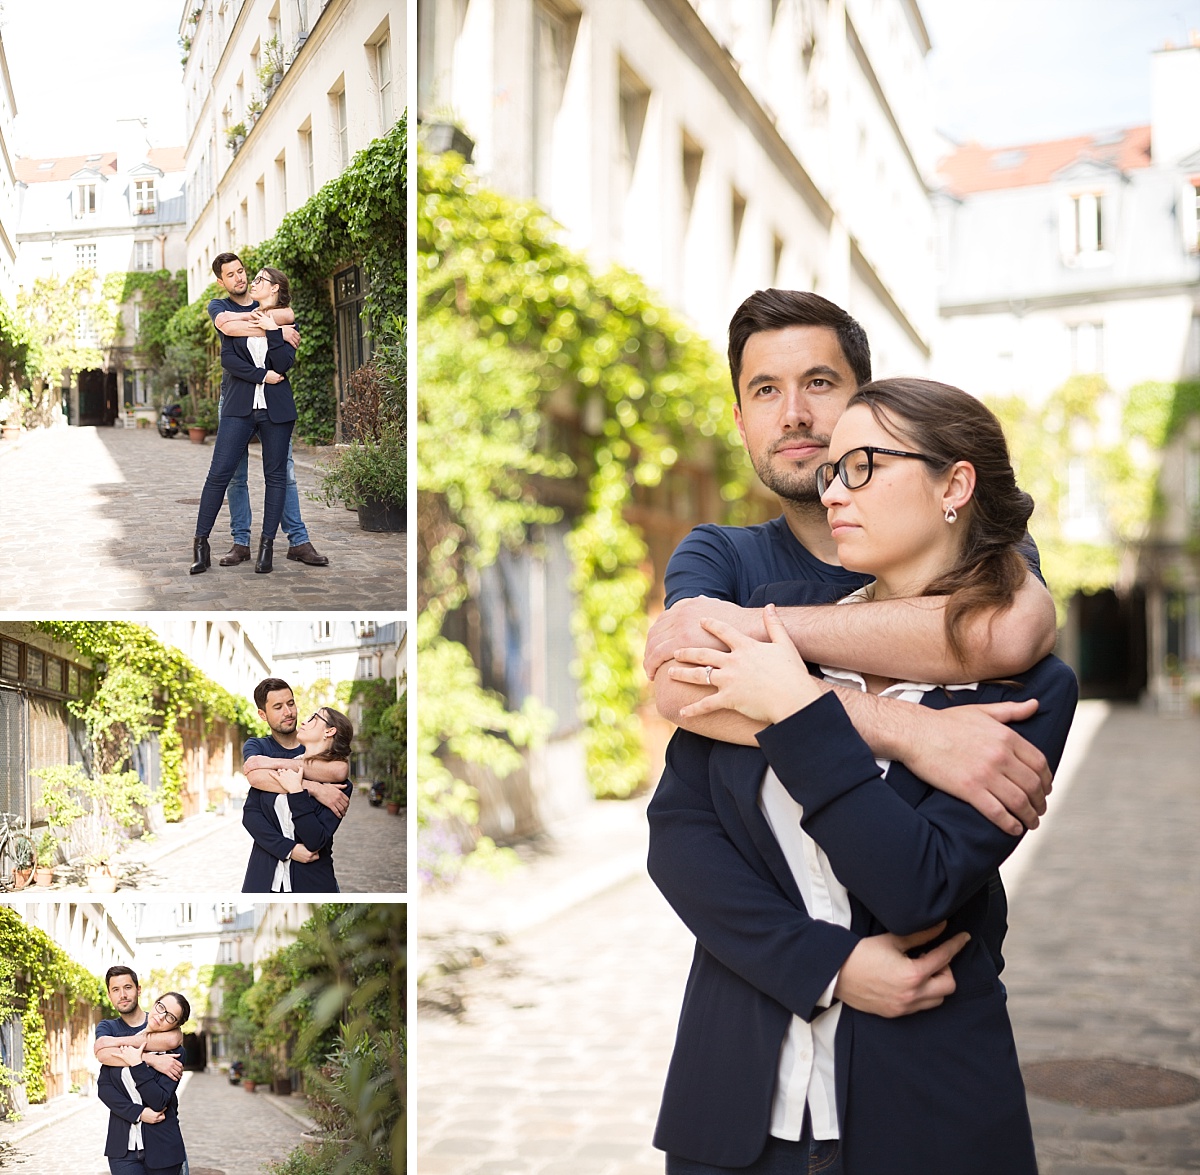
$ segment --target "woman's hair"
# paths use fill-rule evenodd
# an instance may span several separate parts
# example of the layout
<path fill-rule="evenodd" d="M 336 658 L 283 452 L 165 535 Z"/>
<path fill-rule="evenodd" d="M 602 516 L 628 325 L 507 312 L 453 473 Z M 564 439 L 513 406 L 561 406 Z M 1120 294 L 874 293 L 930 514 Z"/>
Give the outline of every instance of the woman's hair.
<path fill-rule="evenodd" d="M 181 1010 L 179 1021 L 177 1026 L 182 1026 L 190 1017 L 190 1003 L 183 995 L 177 992 L 172 991 L 164 993 L 157 998 L 160 1002 L 169 996 L 177 1001 Z"/>
<path fill-rule="evenodd" d="M 336 730 L 331 746 L 313 758 L 337 761 L 348 761 L 354 732 L 352 724 L 344 714 L 328 706 L 323 706 L 316 712 L 325 716 L 326 725 Z"/>
<path fill-rule="evenodd" d="M 274 267 L 263 265 L 259 272 L 267 275 L 271 283 L 278 286 L 275 305 L 280 308 L 290 306 L 290 286 L 288 278 L 279 270 Z"/>
<path fill-rule="evenodd" d="M 957 461 L 969 461 L 977 471 L 973 497 L 958 513 L 964 536 L 957 562 L 925 588 L 925 595 L 949 595 L 944 614 L 947 643 L 960 662 L 965 662 L 963 627 L 976 613 L 1009 608 L 1028 574 L 1028 565 L 1016 546 L 1027 535 L 1027 524 L 1034 507 L 1033 499 L 1017 486 L 1001 423 L 979 400 L 956 387 L 924 379 L 904 378 L 874 381 L 859 388 L 846 407 L 865 403 L 879 424 L 936 463 L 938 470 L 947 470 Z"/>

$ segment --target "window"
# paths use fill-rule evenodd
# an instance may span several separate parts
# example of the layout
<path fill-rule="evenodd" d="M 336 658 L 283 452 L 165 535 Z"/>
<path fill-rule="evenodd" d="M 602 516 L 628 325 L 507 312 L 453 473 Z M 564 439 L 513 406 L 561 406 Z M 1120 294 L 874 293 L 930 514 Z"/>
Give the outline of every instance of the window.
<path fill-rule="evenodd" d="M 135 212 L 139 215 L 146 215 L 156 213 L 156 192 L 155 183 L 153 179 L 135 181 Z"/>
<path fill-rule="evenodd" d="M 683 209 L 685 223 L 690 218 L 697 190 L 703 161 L 703 148 L 684 131 L 682 147 Z"/>
<path fill-rule="evenodd" d="M 1192 176 L 1184 182 L 1181 195 L 1179 220 L 1181 228 L 1184 248 L 1191 253 L 1200 252 L 1200 176 Z"/>
<path fill-rule="evenodd" d="M 153 271 L 155 267 L 154 262 L 154 240 L 135 240 L 134 245 L 134 270 L 144 272 Z"/>
<path fill-rule="evenodd" d="M 1186 508 L 1191 519 L 1200 521 L 1200 444 L 1193 443 L 1185 452 L 1185 460 L 1184 479 Z"/>
<path fill-rule="evenodd" d="M 1082 193 L 1068 198 L 1063 208 L 1060 226 L 1062 252 L 1066 260 L 1095 256 L 1107 248 L 1107 228 L 1104 207 L 1104 199 L 1100 193 Z"/>
<path fill-rule="evenodd" d="M 300 137 L 302 160 L 306 182 L 305 195 L 310 198 L 315 193 L 314 174 L 314 153 L 313 134 L 310 125 L 300 129 Z"/>
<path fill-rule="evenodd" d="M 75 216 L 76 220 L 96 214 L 97 208 L 96 184 L 92 182 L 78 184 L 76 188 Z"/>
<path fill-rule="evenodd" d="M 182 902 L 177 907 L 177 925 L 182 926 L 189 926 L 193 924 L 195 920 L 195 913 L 194 904 L 190 902 Z"/>
<path fill-rule="evenodd" d="M 313 639 L 317 642 L 325 642 L 332 639 L 332 621 L 315 621 L 313 627 Z"/>
<path fill-rule="evenodd" d="M 337 166 L 340 173 L 349 167 L 349 145 L 346 94 L 344 87 L 330 93 L 331 116 Z"/>
<path fill-rule="evenodd" d="M 1072 369 L 1073 374 L 1085 374 L 1100 373 L 1104 372 L 1103 323 L 1084 322 L 1070 326 Z"/>
<path fill-rule="evenodd" d="M 288 212 L 287 179 L 286 156 L 282 151 L 275 160 L 276 178 L 276 185 L 278 193 L 278 218 L 282 219 Z"/>
<path fill-rule="evenodd" d="M 220 902 L 217 907 L 218 920 L 222 923 L 228 923 L 234 921 L 236 914 L 236 907 L 235 903 L 229 902 Z"/>
<path fill-rule="evenodd" d="M 317 680 L 322 680 L 329 681 L 332 679 L 331 668 L 331 661 L 327 659 L 319 659 L 315 661 L 315 670 Z"/>
<path fill-rule="evenodd" d="M 357 621 L 357 634 L 359 638 L 368 638 L 376 636 L 376 621 L 372 620 L 366 621 Z"/>
<path fill-rule="evenodd" d="M 337 350 L 339 418 L 341 404 L 344 399 L 350 375 L 370 357 L 370 341 L 366 333 L 365 290 L 361 272 L 356 265 L 334 274 L 334 298 Z M 343 439 L 351 439 L 343 425 Z"/>
<path fill-rule="evenodd" d="M 76 269 L 95 269 L 97 262 L 97 246 L 93 243 L 75 245 L 76 263 Z"/>
<path fill-rule="evenodd" d="M 625 63 L 621 61 L 619 88 L 619 144 L 621 151 L 622 177 L 626 191 L 632 184 L 649 104 L 649 89 Z"/>
<path fill-rule="evenodd" d="M 386 31 L 384 36 L 371 47 L 378 89 L 381 126 L 385 132 L 390 129 L 395 120 L 393 97 L 393 82 L 391 64 L 390 43 Z"/>
<path fill-rule="evenodd" d="M 222 941 L 219 945 L 219 962 L 223 964 L 230 964 L 234 962 L 234 943 L 227 941 Z"/>
<path fill-rule="evenodd" d="M 561 108 L 575 39 L 577 20 L 567 18 L 546 0 L 540 0 L 534 7 L 532 134 L 533 194 L 545 203 L 550 203 L 554 133 L 556 120 Z"/>
<path fill-rule="evenodd" d="M 736 254 L 740 240 L 747 204 L 746 198 L 735 188 L 731 190 L 731 233 L 732 251 Z"/>
<path fill-rule="evenodd" d="M 76 343 L 82 346 L 95 347 L 98 341 L 95 326 L 89 308 L 81 307 L 76 314 L 75 339 Z"/>
<path fill-rule="evenodd" d="M 358 671 L 356 676 L 358 680 L 370 680 L 376 677 L 375 666 L 376 668 L 376 658 L 372 656 L 360 656 L 358 659 Z"/>

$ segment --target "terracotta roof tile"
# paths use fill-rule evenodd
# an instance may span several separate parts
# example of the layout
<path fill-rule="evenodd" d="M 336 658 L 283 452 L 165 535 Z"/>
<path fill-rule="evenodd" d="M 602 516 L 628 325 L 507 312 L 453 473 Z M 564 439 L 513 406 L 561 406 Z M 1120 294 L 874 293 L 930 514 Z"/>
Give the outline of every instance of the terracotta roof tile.
<path fill-rule="evenodd" d="M 67 157 L 38 159 L 19 157 L 14 161 L 14 170 L 18 181 L 26 183 L 51 182 L 65 180 L 84 167 L 93 167 L 103 175 L 114 175 L 117 171 L 117 152 L 94 152 L 89 155 L 76 155 Z M 181 147 L 160 148 L 150 148 L 146 161 L 166 173 L 185 171 L 185 149 Z"/>
<path fill-rule="evenodd" d="M 1046 184 L 1061 170 L 1078 161 L 1091 160 L 1109 163 L 1124 171 L 1151 166 L 1149 125 L 1103 134 L 1087 135 L 1053 141 L 990 149 L 974 143 L 963 145 L 939 162 L 939 177 L 945 189 L 953 195 L 961 196 L 977 192 Z"/>

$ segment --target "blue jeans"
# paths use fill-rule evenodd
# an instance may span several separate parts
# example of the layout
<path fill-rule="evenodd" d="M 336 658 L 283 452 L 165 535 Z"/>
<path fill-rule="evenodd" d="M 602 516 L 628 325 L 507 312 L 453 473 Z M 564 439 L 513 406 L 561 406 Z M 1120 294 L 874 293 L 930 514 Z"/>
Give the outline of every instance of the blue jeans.
<path fill-rule="evenodd" d="M 747 1167 L 731 1168 L 716 1166 L 668 1155 L 666 1159 L 666 1175 L 843 1175 L 839 1140 L 813 1140 L 810 1136 L 807 1124 L 800 1141 L 791 1141 L 768 1137 L 765 1147 L 757 1159 Z"/>
<path fill-rule="evenodd" d="M 216 438 L 213 455 L 202 492 L 195 533 L 197 537 L 209 537 L 226 491 L 239 462 L 245 459 L 250 438 L 257 430 L 262 448 L 265 488 L 265 498 L 261 532 L 263 537 L 274 539 L 282 515 L 286 486 L 287 461 L 294 422 L 276 423 L 269 420 L 266 410 L 256 410 L 248 417 L 226 416 L 221 419 Z"/>
<path fill-rule="evenodd" d="M 232 540 L 236 544 L 249 546 L 251 541 L 252 514 L 247 481 L 248 469 L 248 450 L 240 461 L 226 490 L 226 500 L 229 510 Z M 309 536 L 301 516 L 291 443 L 289 439 L 287 466 L 287 480 L 281 524 L 291 546 L 299 546 L 309 541 Z"/>

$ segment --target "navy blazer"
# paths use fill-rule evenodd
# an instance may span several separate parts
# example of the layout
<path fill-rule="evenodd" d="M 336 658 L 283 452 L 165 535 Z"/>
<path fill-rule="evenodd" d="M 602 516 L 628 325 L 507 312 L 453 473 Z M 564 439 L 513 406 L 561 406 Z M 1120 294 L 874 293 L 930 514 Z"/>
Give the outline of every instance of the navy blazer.
<path fill-rule="evenodd" d="M 835 1052 L 839 1118 L 847 1174 L 932 1175 L 937 1172 L 1008 1175 L 1035 1170 L 1030 1127 L 999 975 L 1007 908 L 996 868 L 1018 843 L 965 804 L 927 786 L 896 762 L 885 780 L 833 694 L 759 735 L 761 749 L 720 744 L 682 731 L 673 739 L 663 777 L 650 807 L 650 874 L 697 939 L 654 1143 L 674 1155 L 734 1168 L 754 1161 L 768 1137 L 778 1058 L 792 1013 L 810 1021 L 824 1010 L 815 1003 L 860 938 L 886 931 L 903 934 L 949 919 L 946 937 L 966 928 L 973 937 L 952 963 L 958 990 L 937 1009 L 891 1020 L 842 1007 Z M 824 850 L 853 900 L 850 929 L 810 918 L 780 847 L 758 807 L 759 787 L 768 762 L 804 810 L 803 825 Z M 934 707 L 1039 697 L 1039 712 L 1015 728 L 1057 765 L 1073 715 L 1078 686 L 1068 667 L 1048 657 L 1016 684 L 984 683 L 977 691 L 928 691 L 921 704 Z"/>
<path fill-rule="evenodd" d="M 104 1152 L 106 1157 L 122 1157 L 128 1152 L 129 1127 L 139 1119 L 144 1107 L 166 1112 L 166 1116 L 160 1124 L 141 1123 L 146 1166 L 150 1168 L 167 1168 L 179 1166 L 186 1160 L 186 1154 L 178 1119 L 177 1083 L 144 1062 L 128 1068 L 144 1104 L 140 1106 L 132 1100 L 121 1078 L 122 1067 L 102 1065 L 97 1082 L 97 1096 L 110 1111 L 109 1125 Z M 182 1062 L 183 1052 L 182 1048 L 172 1051 Z"/>
<path fill-rule="evenodd" d="M 245 417 L 252 415 L 255 386 L 264 382 L 267 369 L 284 374 L 294 363 L 295 349 L 284 340 L 281 329 L 266 331 L 268 349 L 264 367 L 257 367 L 252 358 L 245 338 L 222 335 L 221 366 L 229 376 L 228 387 L 224 390 L 221 411 L 222 415 Z M 267 384 L 264 389 L 269 420 L 276 423 L 294 421 L 297 417 L 293 394 L 289 381 L 285 378 L 281 383 Z"/>
<path fill-rule="evenodd" d="M 341 821 L 328 807 L 320 803 L 308 792 L 288 793 L 288 802 L 295 828 L 296 839 L 285 838 L 273 807 L 278 793 L 266 792 L 250 787 L 243 809 L 242 823 L 254 840 L 244 880 L 242 893 L 270 893 L 277 863 L 288 858 L 297 841 L 320 855 L 311 863 L 290 862 L 293 893 L 323 893 L 340 892 L 335 876 L 332 855 L 332 841 Z M 353 787 L 348 781 L 339 785 L 352 799 Z"/>

